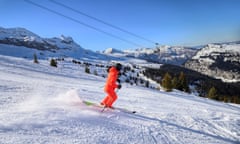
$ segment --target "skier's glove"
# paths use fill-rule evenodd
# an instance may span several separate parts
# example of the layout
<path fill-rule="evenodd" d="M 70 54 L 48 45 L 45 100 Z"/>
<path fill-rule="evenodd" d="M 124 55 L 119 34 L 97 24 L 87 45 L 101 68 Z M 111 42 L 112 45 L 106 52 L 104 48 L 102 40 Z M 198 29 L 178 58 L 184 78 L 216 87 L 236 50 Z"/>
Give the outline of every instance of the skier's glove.
<path fill-rule="evenodd" d="M 122 86 L 119 84 L 118 87 L 118 89 L 121 89 Z"/>
<path fill-rule="evenodd" d="M 118 76 L 119 78 L 122 74 L 120 71 L 118 74 Z"/>
<path fill-rule="evenodd" d="M 107 72 L 109 73 L 111 67 L 107 67 Z"/>

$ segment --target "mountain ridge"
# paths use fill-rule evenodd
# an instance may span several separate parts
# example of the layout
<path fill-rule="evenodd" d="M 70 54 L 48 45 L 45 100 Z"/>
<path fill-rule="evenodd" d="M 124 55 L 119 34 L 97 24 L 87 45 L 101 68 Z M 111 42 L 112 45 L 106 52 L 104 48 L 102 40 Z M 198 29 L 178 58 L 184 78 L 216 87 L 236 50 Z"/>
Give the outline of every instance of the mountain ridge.
<path fill-rule="evenodd" d="M 85 49 L 75 42 L 72 37 L 69 37 L 62 35 L 59 37 L 47 38 L 43 38 L 32 32 L 24 28 L 7 28 L 0 27 L 0 53 L 11 56 L 13 51 L 14 52 L 16 53 L 15 56 L 28 58 L 32 58 L 32 56 L 35 52 L 38 56 L 38 58 L 55 57 L 71 57 L 76 59 L 80 59 L 85 58 L 89 60 L 102 59 L 114 59 L 112 60 L 121 59 L 114 57 L 105 55 Z"/>
<path fill-rule="evenodd" d="M 240 44 L 236 43 L 227 44 L 223 43 L 225 44 L 209 44 L 197 52 L 195 56 L 194 56 L 190 59 L 184 64 L 185 67 L 202 73 L 208 75 L 226 82 L 240 82 L 240 54 L 239 50 L 240 48 Z"/>

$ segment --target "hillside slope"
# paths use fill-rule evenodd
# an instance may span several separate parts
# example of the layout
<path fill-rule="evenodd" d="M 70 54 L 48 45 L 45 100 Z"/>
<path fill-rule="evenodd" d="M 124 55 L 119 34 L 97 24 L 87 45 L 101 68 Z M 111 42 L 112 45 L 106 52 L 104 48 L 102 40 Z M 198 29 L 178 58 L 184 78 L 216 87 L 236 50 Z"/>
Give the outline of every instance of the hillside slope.
<path fill-rule="evenodd" d="M 236 43 L 229 43 L 227 44 L 209 44 L 205 47 L 199 51 L 198 50 L 197 54 L 189 60 L 183 65 L 188 68 L 202 73 L 215 78 L 220 79 L 225 82 L 240 82 L 240 53 L 239 48 L 240 50 L 240 44 Z"/>
<path fill-rule="evenodd" d="M 229 104 L 217 102 L 192 95 L 175 91 L 170 93 L 124 84 L 122 88 L 118 93 L 119 97 L 115 106 L 137 111 L 137 114 L 130 114 L 115 110 L 107 110 L 102 113 L 99 112 L 99 108 L 86 106 L 81 103 L 82 100 L 89 100 L 98 103 L 105 95 L 102 88 L 105 82 L 105 78 L 84 73 L 84 67 L 80 67 L 67 60 L 60 62 L 57 68 L 49 66 L 49 62 L 45 60 L 39 60 L 40 64 L 35 64 L 30 60 L 19 58 L 0 55 L 0 139 L 0 143 L 12 143 L 16 144 L 29 143 L 107 143 L 136 143 L 143 144 L 147 143 L 170 144 L 181 144 L 192 143 L 196 144 L 209 143 L 233 144 L 240 143 L 240 109 L 239 105 Z"/>

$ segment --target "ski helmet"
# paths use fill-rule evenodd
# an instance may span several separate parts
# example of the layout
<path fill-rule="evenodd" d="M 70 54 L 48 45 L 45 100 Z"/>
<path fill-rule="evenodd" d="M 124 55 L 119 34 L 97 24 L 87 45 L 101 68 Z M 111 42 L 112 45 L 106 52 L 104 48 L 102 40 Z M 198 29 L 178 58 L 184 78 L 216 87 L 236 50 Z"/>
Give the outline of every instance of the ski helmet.
<path fill-rule="evenodd" d="M 122 65 L 119 63 L 118 62 L 115 66 L 118 71 L 120 71 L 122 69 Z"/>

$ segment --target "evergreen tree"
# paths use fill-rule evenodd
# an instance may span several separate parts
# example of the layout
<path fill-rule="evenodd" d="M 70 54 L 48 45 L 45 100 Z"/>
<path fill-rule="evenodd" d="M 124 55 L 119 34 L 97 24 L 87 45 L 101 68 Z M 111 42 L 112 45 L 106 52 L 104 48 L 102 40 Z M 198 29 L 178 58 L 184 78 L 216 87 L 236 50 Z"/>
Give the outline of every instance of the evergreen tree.
<path fill-rule="evenodd" d="M 38 63 L 37 64 L 39 63 L 37 57 L 37 55 L 35 54 L 33 55 L 34 59 L 34 63 Z"/>
<path fill-rule="evenodd" d="M 149 81 L 146 81 L 145 85 L 148 89 L 149 87 Z"/>
<path fill-rule="evenodd" d="M 163 81 L 162 79 L 162 84 L 163 88 L 167 91 L 172 91 L 172 84 L 171 79 L 172 79 L 170 74 L 168 73 L 167 72 L 164 76 Z"/>
<path fill-rule="evenodd" d="M 234 101 L 233 102 L 237 104 L 240 104 L 240 97 L 239 96 L 235 96 L 233 97 Z"/>
<path fill-rule="evenodd" d="M 216 91 L 215 87 L 212 87 L 208 92 L 207 97 L 211 99 L 215 99 L 216 101 L 217 97 L 217 89 Z"/>
<path fill-rule="evenodd" d="M 186 92 L 190 92 L 190 91 L 186 77 L 184 73 L 182 71 L 179 76 L 178 81 L 176 88 L 179 90 Z"/>
<path fill-rule="evenodd" d="M 89 74 L 90 72 L 90 70 L 88 66 L 86 64 L 85 68 L 85 72 Z"/>
<path fill-rule="evenodd" d="M 51 66 L 56 67 L 57 67 L 57 61 L 53 59 L 51 59 L 50 64 Z"/>
<path fill-rule="evenodd" d="M 172 81 L 172 88 L 178 89 L 177 88 L 178 80 L 176 76 L 175 76 Z"/>
<path fill-rule="evenodd" d="M 225 102 L 229 102 L 229 97 L 227 96 L 223 96 L 223 101 Z"/>

